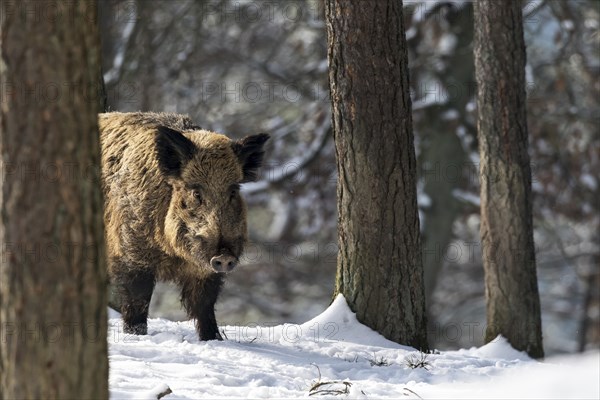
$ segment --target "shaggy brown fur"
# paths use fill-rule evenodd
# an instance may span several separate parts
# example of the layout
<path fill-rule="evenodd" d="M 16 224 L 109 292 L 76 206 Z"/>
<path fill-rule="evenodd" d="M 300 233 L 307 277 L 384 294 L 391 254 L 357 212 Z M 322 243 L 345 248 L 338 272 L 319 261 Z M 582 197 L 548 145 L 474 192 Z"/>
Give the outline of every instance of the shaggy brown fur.
<path fill-rule="evenodd" d="M 223 282 L 224 273 L 232 270 L 236 265 L 247 239 L 246 207 L 239 193 L 239 184 L 255 179 L 264 154 L 263 146 L 269 135 L 259 134 L 234 142 L 225 136 L 200 129 L 186 116 L 166 113 L 108 113 L 99 115 L 102 152 L 102 177 L 105 200 L 105 224 L 109 261 L 109 275 L 120 293 L 125 332 L 146 335 L 148 308 L 156 280 L 174 281 L 180 285 L 183 304 L 190 317 L 195 318 L 197 330 L 201 340 L 221 339 L 215 319 L 214 306 Z"/>

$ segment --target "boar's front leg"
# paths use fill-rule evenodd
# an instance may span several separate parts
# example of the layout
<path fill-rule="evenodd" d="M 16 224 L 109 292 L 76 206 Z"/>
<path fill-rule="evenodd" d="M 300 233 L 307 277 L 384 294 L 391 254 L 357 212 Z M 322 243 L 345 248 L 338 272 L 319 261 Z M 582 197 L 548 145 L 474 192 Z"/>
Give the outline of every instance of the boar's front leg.
<path fill-rule="evenodd" d="M 196 329 L 199 335 L 200 340 L 222 340 L 216 321 L 214 306 L 216 302 L 223 283 L 223 278 L 221 274 L 215 273 L 205 278 L 190 278 L 181 282 L 182 288 L 181 297 L 182 303 L 187 312 L 189 317 L 194 318 L 196 322 Z"/>
<path fill-rule="evenodd" d="M 147 320 L 149 307 L 155 283 L 155 276 L 153 272 L 146 269 L 140 270 L 133 268 L 124 266 L 113 272 L 113 282 L 117 287 L 121 300 L 121 310 L 125 333 L 140 335 L 147 335 Z"/>

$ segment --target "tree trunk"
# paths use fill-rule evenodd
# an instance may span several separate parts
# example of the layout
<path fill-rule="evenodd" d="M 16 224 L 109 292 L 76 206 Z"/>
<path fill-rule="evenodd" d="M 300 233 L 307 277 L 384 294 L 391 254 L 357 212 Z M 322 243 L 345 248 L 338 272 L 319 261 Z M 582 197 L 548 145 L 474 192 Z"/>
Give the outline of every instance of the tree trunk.
<path fill-rule="evenodd" d="M 23 398 L 108 398 L 106 277 L 100 177 L 100 152 L 97 122 L 98 98 L 99 45 L 96 24 L 96 3 L 89 1 L 76 2 L 70 1 L 44 2 L 29 0 L 17 2 L 2 2 L 0 79 L 2 83 L 2 99 L 0 113 L 0 186 L 2 259 L 0 266 L 0 398 L 12 399 Z"/>
<path fill-rule="evenodd" d="M 342 0 L 326 0 L 326 12 L 330 87 L 333 107 L 333 123 L 339 181 L 338 186 L 338 234 L 339 248 L 336 293 L 342 293 L 360 321 L 393 341 L 427 350 L 425 306 L 418 214 L 416 196 L 416 165 L 413 141 L 406 44 L 402 15 L 402 2 L 394 0 L 367 2 L 357 2 Z"/>
<path fill-rule="evenodd" d="M 429 143 L 428 147 L 422 146 L 422 160 L 427 163 L 423 174 L 424 184 L 423 189 L 431 201 L 431 205 L 424 213 L 424 220 L 425 226 L 422 237 L 423 249 L 424 280 L 427 308 L 431 306 L 434 292 L 443 266 L 447 257 L 446 251 L 453 238 L 453 228 L 454 222 L 462 206 L 452 192 L 460 185 L 462 178 L 460 169 L 465 163 L 465 153 L 457 135 L 449 129 L 449 122 L 442 119 L 441 109 L 457 109 L 451 106 L 445 107 L 430 107 L 424 114 L 429 118 L 423 123 L 428 126 L 422 130 Z"/>
<path fill-rule="evenodd" d="M 434 292 L 444 265 L 447 260 L 453 260 L 453 255 L 447 255 L 446 250 L 454 238 L 453 227 L 456 218 L 464 207 L 455 197 L 454 190 L 464 187 L 466 182 L 464 167 L 467 160 L 466 155 L 457 132 L 458 125 L 469 126 L 464 114 L 467 104 L 472 99 L 466 93 L 462 95 L 449 95 L 445 104 L 430 106 L 420 112 L 424 115 L 416 127 L 421 136 L 421 153 L 418 162 L 421 166 L 421 176 L 424 182 L 423 190 L 430 200 L 431 205 L 423 211 L 424 217 L 424 226 L 422 232 L 424 279 L 427 308 L 431 309 Z M 447 18 L 452 21 L 453 31 L 457 40 L 455 52 L 443 58 L 447 67 L 436 72 L 435 77 L 450 94 L 456 88 L 465 88 L 472 79 L 474 72 L 474 63 L 471 50 L 473 34 L 472 6 L 468 4 L 461 8 L 449 10 Z M 443 116 L 458 110 L 458 121 L 449 121 Z M 413 40 L 415 48 L 419 46 L 421 42 L 418 37 Z"/>
<path fill-rule="evenodd" d="M 515 349 L 525 351 L 532 357 L 539 358 L 543 356 L 539 294 L 538 294 L 532 220 L 531 172 L 528 151 L 528 137 L 526 111 L 525 72 L 526 55 L 523 34 L 521 1 L 480 0 L 475 3 L 475 60 L 478 89 L 478 130 L 480 161 L 481 205 L 481 231 L 487 305 L 487 322 L 486 341 L 490 341 L 500 334 L 507 338 Z"/>

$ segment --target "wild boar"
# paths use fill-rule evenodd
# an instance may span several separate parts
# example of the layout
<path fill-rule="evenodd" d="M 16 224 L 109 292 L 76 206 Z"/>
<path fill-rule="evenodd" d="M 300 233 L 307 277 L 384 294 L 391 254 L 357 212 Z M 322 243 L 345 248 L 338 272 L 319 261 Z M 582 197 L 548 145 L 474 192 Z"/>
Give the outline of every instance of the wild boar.
<path fill-rule="evenodd" d="M 173 281 L 180 286 L 182 303 L 189 316 L 195 320 L 197 331 L 201 340 L 222 339 L 216 323 L 214 306 L 222 286 L 225 274 L 233 270 L 238 263 L 247 239 L 246 206 L 239 192 L 241 184 L 256 180 L 264 154 L 264 145 L 270 136 L 261 132 L 235 142 L 223 135 L 200 129 L 186 116 L 168 113 L 112 113 L 99 114 L 102 156 L 102 180 L 105 203 L 104 217 L 109 265 L 109 275 L 121 298 L 121 309 L 125 333 L 147 334 L 148 308 L 156 281 Z"/>

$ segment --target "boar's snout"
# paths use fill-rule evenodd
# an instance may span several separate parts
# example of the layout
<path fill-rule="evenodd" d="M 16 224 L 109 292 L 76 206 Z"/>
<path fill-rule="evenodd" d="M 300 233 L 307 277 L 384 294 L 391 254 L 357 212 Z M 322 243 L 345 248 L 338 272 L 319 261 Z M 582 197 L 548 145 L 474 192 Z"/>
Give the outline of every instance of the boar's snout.
<path fill-rule="evenodd" d="M 217 272 L 230 272 L 237 266 L 238 260 L 234 257 L 230 255 L 220 255 L 212 258 L 210 262 L 213 269 Z"/>

